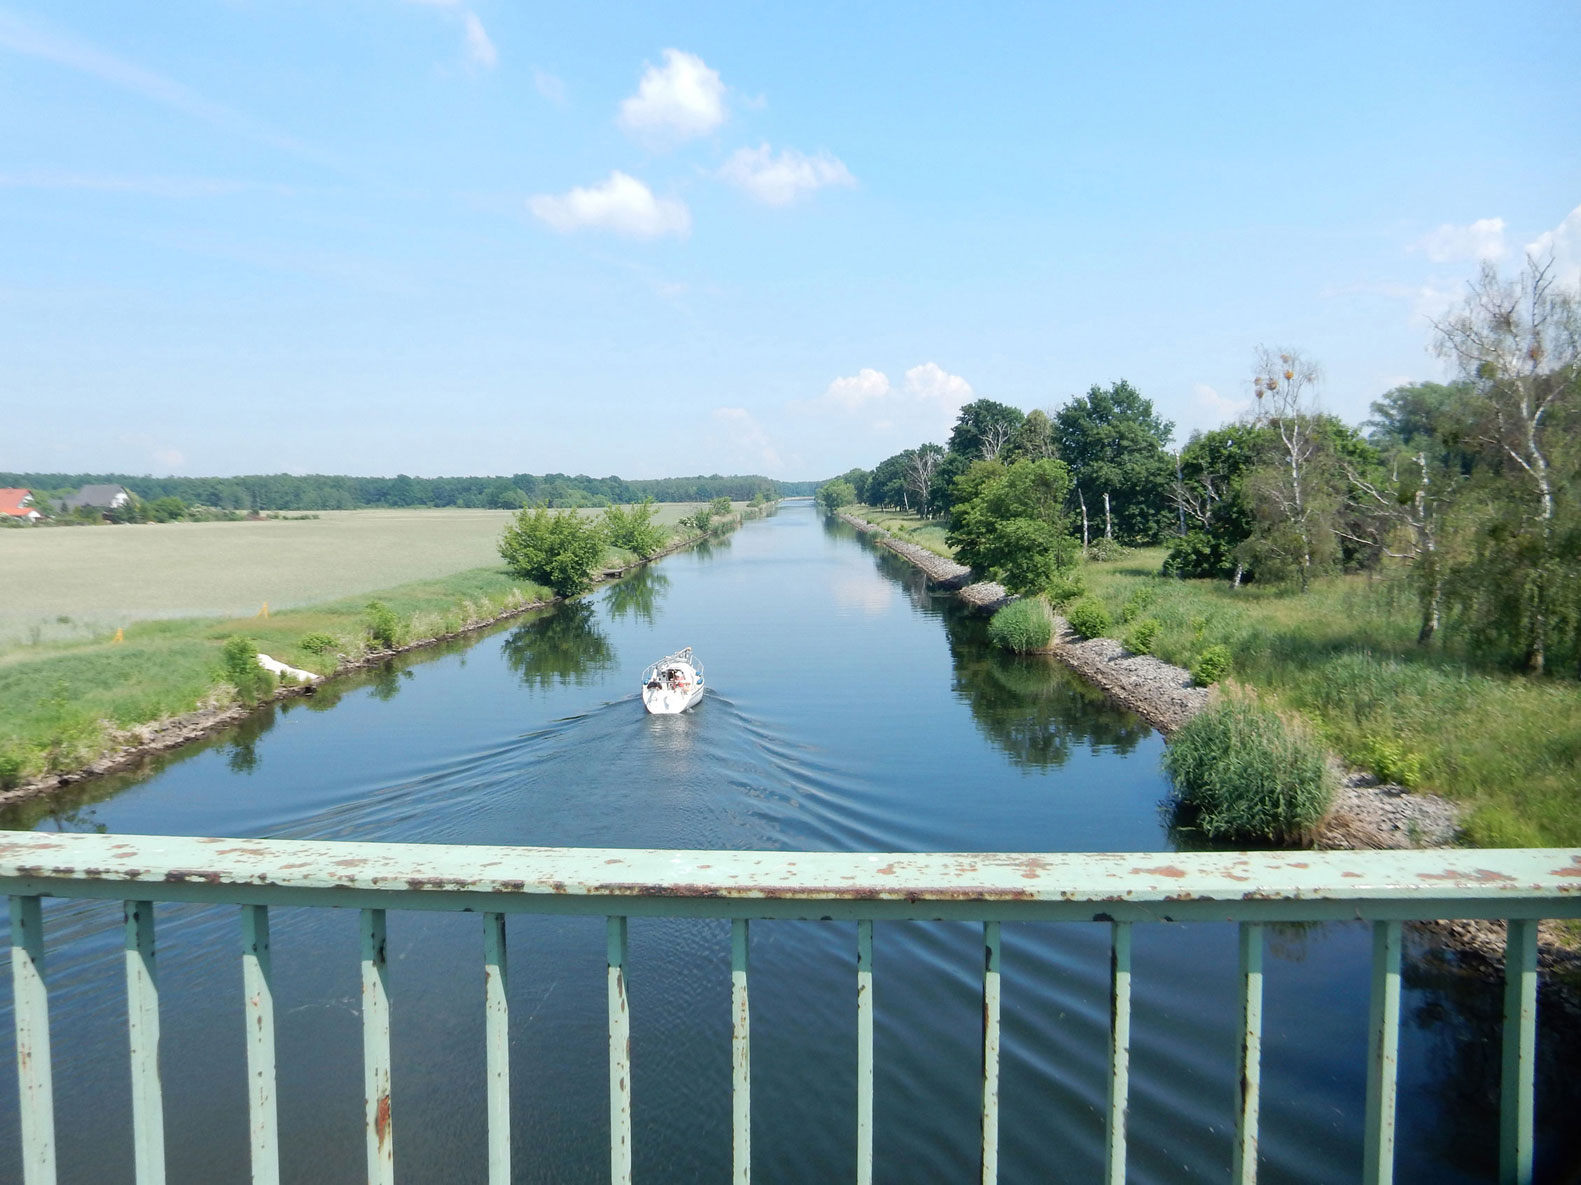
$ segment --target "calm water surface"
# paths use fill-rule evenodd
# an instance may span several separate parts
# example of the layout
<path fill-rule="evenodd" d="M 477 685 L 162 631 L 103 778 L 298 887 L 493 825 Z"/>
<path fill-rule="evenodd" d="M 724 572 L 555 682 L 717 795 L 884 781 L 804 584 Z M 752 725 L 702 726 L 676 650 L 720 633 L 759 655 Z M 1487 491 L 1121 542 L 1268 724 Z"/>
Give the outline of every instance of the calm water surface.
<path fill-rule="evenodd" d="M 986 647 L 982 622 L 930 592 L 912 569 L 793 503 L 776 515 L 577 602 L 453 649 L 395 665 L 357 685 L 264 712 L 241 728 L 133 778 L 96 785 L 49 817 L 2 820 L 8 825 L 150 833 L 506 844 L 821 850 L 1170 850 L 1158 735 L 1044 660 L 1009 660 Z M 1001 1178 L 1007 1182 L 1096 1179 L 1101 1170 L 1108 1025 L 1106 925 L 1025 925 L 1004 928 Z M 951 924 L 880 924 L 876 931 L 877 1178 L 890 1182 L 971 1180 L 976 1169 L 981 927 Z M 1235 931 L 1226 925 L 1135 928 L 1130 1181 L 1219 1181 L 1229 1173 L 1238 1039 Z M 849 1180 L 854 1156 L 854 924 L 756 923 L 752 932 L 755 1177 L 792 1183 Z M 1369 934 L 1358 924 L 1268 928 L 1261 1180 L 1336 1183 L 1360 1174 Z M 633 920 L 630 953 L 637 1177 L 653 1183 L 727 1179 L 729 1167 L 729 924 Z M 522 917 L 510 920 L 516 1179 L 567 1183 L 608 1179 L 603 922 Z M 482 1180 L 486 1174 L 480 922 L 474 915 L 390 914 L 396 1153 L 403 1182 Z M 359 1181 L 363 1165 L 359 958 L 355 911 L 272 910 L 285 1178 L 305 1182 Z M 158 911 L 170 1180 L 199 1183 L 247 1180 L 238 909 L 164 906 Z M 131 1141 L 119 906 L 58 901 L 45 907 L 62 1181 L 130 1182 Z M 1400 1181 L 1487 1181 L 1495 1175 L 1498 992 L 1412 949 L 1403 1008 Z M 1567 1179 L 1576 1041 L 1545 1030 L 1539 1093 L 1542 1150 L 1554 1179 Z M 710 692 L 684 717 L 647 717 L 635 691 L 644 664 L 686 643 L 705 661 Z M 0 1180 L 17 1180 L 15 1078 L 0 1073 Z M 13 1062 L 9 991 L 0 1005 L 0 1058 Z"/>

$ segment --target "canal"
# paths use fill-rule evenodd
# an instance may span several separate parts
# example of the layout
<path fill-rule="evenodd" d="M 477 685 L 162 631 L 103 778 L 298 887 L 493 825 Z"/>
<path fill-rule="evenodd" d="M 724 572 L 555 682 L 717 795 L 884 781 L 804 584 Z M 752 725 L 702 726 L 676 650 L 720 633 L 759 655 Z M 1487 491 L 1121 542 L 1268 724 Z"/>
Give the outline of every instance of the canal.
<path fill-rule="evenodd" d="M 988 648 L 983 621 L 929 590 L 917 573 L 801 503 L 575 602 L 257 715 L 244 725 L 134 775 L 94 784 L 48 813 L 0 819 L 3 825 L 174 834 L 538 845 L 867 851 L 1167 851 L 1190 842 L 1169 830 L 1161 737 L 1045 659 L 1012 659 Z M 1003 931 L 1002 1181 L 1095 1180 L 1102 1170 L 1108 1027 L 1108 926 L 1021 924 Z M 963 1182 L 976 1173 L 980 1037 L 981 927 L 897 922 L 875 931 L 877 1180 Z M 1148 925 L 1135 928 L 1129 1181 L 1223 1181 L 1230 1170 L 1238 1042 L 1236 931 L 1227 925 Z M 752 928 L 754 1164 L 760 1182 L 848 1181 L 855 1154 L 855 925 L 763 922 Z M 1260 1180 L 1334 1183 L 1358 1177 L 1362 1151 L 1370 933 L 1360 923 L 1268 927 Z M 730 1153 L 729 924 L 634 919 L 630 953 L 636 1178 L 649 1183 L 727 1179 Z M 608 1179 L 604 927 L 599 919 L 513 917 L 510 923 L 515 1166 L 521 1182 L 592 1182 Z M 394 914 L 389 922 L 397 1173 L 406 1182 L 482 1181 L 486 1167 L 481 924 L 476 916 Z M 352 1183 L 364 1173 L 357 913 L 279 909 L 272 916 L 284 1179 Z M 238 909 L 164 906 L 159 915 L 167 1138 L 172 1182 L 246 1181 L 247 1133 Z M 1401 1046 L 1399 1181 L 1455 1183 L 1495 1176 L 1499 988 L 1458 972 L 1452 958 L 1416 940 L 1408 946 Z M 45 906 L 62 1181 L 132 1180 L 121 917 L 115 904 L 58 901 Z M 1568 1179 L 1576 1040 L 1545 1017 L 1538 1081 L 1539 1156 L 1554 1179 Z M 643 665 L 685 644 L 705 662 L 709 691 L 699 708 L 673 719 L 645 716 L 636 689 Z M 15 1076 L 0 1073 L 0 1181 L 19 1180 Z M 14 1063 L 9 989 L 0 994 L 0 1059 Z"/>

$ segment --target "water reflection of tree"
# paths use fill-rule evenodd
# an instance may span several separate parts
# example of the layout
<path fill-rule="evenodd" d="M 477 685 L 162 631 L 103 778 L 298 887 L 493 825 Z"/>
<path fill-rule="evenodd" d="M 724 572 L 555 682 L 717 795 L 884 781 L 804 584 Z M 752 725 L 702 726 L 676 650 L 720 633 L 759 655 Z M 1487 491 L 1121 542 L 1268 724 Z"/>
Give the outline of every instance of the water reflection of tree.
<path fill-rule="evenodd" d="M 227 745 L 226 758 L 229 769 L 234 773 L 250 775 L 256 768 L 261 760 L 257 750 L 257 741 L 275 726 L 278 713 L 272 704 L 256 710 L 245 717 L 225 735 Z"/>
<path fill-rule="evenodd" d="M 653 624 L 657 604 L 671 583 L 668 576 L 649 565 L 610 585 L 604 595 L 604 604 L 610 618 L 618 620 L 628 616 L 648 624 Z"/>
<path fill-rule="evenodd" d="M 613 647 L 596 626 L 593 607 L 585 600 L 561 603 L 553 612 L 524 624 L 512 631 L 504 640 L 502 650 L 508 664 L 528 687 L 545 689 L 555 685 L 586 685 L 594 674 L 612 668 L 614 661 Z"/>
<path fill-rule="evenodd" d="M 955 669 L 955 691 L 966 699 L 980 731 L 1019 765 L 1043 770 L 1064 765 L 1076 745 L 1110 748 L 1123 755 L 1132 751 L 1152 730 L 1131 712 L 1110 704 L 1102 694 L 1078 679 L 1053 659 L 1043 656 L 1015 657 L 990 646 L 982 619 L 947 611 L 944 620 Z"/>
<path fill-rule="evenodd" d="M 1402 1010 L 1402 1023 L 1423 1032 L 1430 1054 L 1421 1060 L 1430 1069 L 1425 1087 L 1435 1098 L 1433 1143 L 1444 1163 L 1454 1164 L 1470 1175 L 1496 1177 L 1503 1018 L 1502 983 L 1476 969 L 1475 960 L 1443 946 L 1428 933 L 1408 927 L 1402 971 L 1409 994 Z M 1539 1000 L 1535 1092 L 1538 1101 L 1536 1141 L 1538 1162 L 1534 1180 L 1581 1181 L 1581 1156 L 1572 1121 L 1580 1090 L 1573 1068 L 1581 1062 L 1581 1028 L 1558 1000 L 1550 996 Z"/>

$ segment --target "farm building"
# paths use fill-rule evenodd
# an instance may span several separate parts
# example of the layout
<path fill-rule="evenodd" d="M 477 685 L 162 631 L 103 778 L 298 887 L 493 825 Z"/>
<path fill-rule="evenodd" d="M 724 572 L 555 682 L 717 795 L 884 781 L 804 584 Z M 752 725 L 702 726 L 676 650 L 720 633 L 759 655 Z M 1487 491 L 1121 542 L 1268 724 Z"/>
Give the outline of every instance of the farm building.
<path fill-rule="evenodd" d="M 0 513 L 11 518 L 31 522 L 37 522 L 44 516 L 32 505 L 33 499 L 30 490 L 15 488 L 0 488 Z"/>
<path fill-rule="evenodd" d="M 83 486 L 78 492 L 61 500 L 61 508 L 68 511 L 84 508 L 108 510 L 115 509 L 127 504 L 131 499 L 131 495 L 124 487 L 113 484 L 92 484 Z"/>

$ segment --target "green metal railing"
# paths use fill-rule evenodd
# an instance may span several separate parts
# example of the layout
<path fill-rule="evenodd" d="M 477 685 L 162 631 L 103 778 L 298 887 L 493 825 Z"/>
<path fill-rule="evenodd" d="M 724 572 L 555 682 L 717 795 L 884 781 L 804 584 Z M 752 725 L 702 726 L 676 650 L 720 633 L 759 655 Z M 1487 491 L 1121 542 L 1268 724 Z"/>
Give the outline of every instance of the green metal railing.
<path fill-rule="evenodd" d="M 50 1044 L 41 897 L 123 900 L 135 1163 L 139 1185 L 164 1181 L 163 1107 L 159 1071 L 159 992 L 154 963 L 156 901 L 240 905 L 253 1181 L 273 1184 L 279 1177 L 269 908 L 279 905 L 360 909 L 368 1181 L 392 1182 L 395 1163 L 385 926 L 386 910 L 473 911 L 483 916 L 490 1182 L 504 1185 L 511 1177 L 506 914 L 575 914 L 607 917 L 611 1179 L 630 1182 L 632 1072 L 625 973 L 628 916 L 730 919 L 732 996 L 733 1180 L 751 1179 L 749 925 L 754 918 L 857 922 L 857 1182 L 871 1182 L 873 1139 L 874 925 L 888 921 L 967 920 L 984 924 L 981 1180 L 996 1180 L 998 1154 L 1001 926 L 1028 921 L 1103 921 L 1111 925 L 1111 1024 L 1106 1181 L 1125 1180 L 1133 925 L 1190 920 L 1239 923 L 1241 1056 L 1233 1180 L 1251 1183 L 1257 1170 L 1264 923 L 1350 919 L 1370 921 L 1374 936 L 1364 1180 L 1387 1183 L 1393 1172 L 1402 922 L 1425 919 L 1505 919 L 1508 923 L 1501 1100 L 1500 1179 L 1520 1183 L 1531 1179 L 1538 919 L 1581 916 L 1581 853 L 1548 849 L 1329 853 L 873 854 L 525 848 L 0 832 L 0 891 L 10 896 L 13 987 L 24 1181 L 36 1185 L 56 1182 Z"/>

